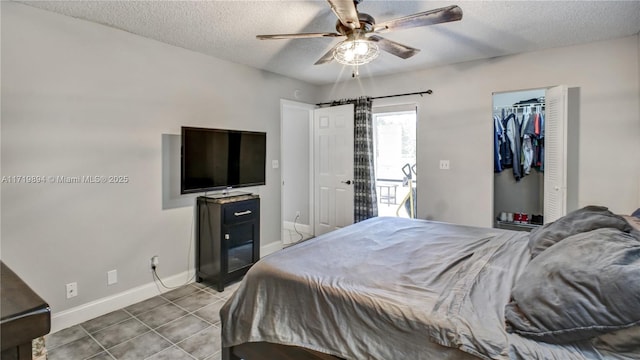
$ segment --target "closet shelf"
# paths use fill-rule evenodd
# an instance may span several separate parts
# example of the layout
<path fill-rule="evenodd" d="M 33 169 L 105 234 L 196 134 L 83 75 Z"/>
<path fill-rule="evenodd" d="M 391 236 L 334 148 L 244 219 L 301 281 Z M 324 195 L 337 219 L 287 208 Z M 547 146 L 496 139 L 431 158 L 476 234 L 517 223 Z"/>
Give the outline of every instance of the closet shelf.
<path fill-rule="evenodd" d="M 525 228 L 530 230 L 538 228 L 539 227 L 543 225 L 541 225 L 528 223 L 520 223 L 505 221 L 501 221 L 497 221 L 498 226 L 519 227 Z"/>

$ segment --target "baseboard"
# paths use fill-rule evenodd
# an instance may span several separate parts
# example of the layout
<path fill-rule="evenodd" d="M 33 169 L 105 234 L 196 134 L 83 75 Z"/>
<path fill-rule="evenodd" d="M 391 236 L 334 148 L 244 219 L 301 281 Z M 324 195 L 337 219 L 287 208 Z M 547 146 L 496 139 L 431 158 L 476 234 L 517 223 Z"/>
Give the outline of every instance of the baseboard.
<path fill-rule="evenodd" d="M 147 299 L 157 295 L 172 290 L 157 286 L 153 281 L 152 282 L 106 297 L 66 310 L 58 312 L 52 314 L 51 321 L 51 333 L 73 326 L 94 318 L 128 306 Z M 188 277 L 194 273 L 194 269 L 190 271 L 181 273 L 161 280 L 169 287 L 183 285 Z M 188 281 L 193 283 L 193 278 Z"/>
<path fill-rule="evenodd" d="M 260 247 L 260 256 L 261 258 L 277 251 L 281 250 L 283 247 L 283 242 L 281 241 L 276 241 Z"/>
<path fill-rule="evenodd" d="M 151 282 L 146 284 L 106 297 L 80 305 L 76 307 L 62 311 L 53 313 L 51 317 L 51 333 L 82 323 L 86 321 L 108 313 L 128 306 L 147 299 L 170 290 Z M 183 285 L 188 276 L 193 274 L 194 270 L 181 273 L 161 280 L 169 287 Z M 276 241 L 260 247 L 260 256 L 263 257 L 282 249 L 283 245 L 282 241 Z M 195 281 L 191 278 L 189 282 Z"/>
<path fill-rule="evenodd" d="M 296 230 L 301 233 L 306 234 L 312 234 L 311 227 L 310 225 L 305 224 L 295 223 L 295 229 L 294 227 L 294 223 L 285 221 L 283 223 L 283 229 L 288 230 L 294 231 Z"/>

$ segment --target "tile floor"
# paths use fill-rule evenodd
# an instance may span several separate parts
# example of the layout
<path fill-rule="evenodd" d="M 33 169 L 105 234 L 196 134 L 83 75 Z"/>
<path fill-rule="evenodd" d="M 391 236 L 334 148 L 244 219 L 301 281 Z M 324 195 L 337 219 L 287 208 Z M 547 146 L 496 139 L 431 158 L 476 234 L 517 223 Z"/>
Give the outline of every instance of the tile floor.
<path fill-rule="evenodd" d="M 162 360 L 201 359 L 212 360 L 221 358 L 219 309 L 236 289 L 239 283 L 231 284 L 221 294 L 212 288 L 195 283 L 179 288 L 127 307 L 46 336 L 45 341 L 48 360 L 98 360 L 109 359 Z"/>

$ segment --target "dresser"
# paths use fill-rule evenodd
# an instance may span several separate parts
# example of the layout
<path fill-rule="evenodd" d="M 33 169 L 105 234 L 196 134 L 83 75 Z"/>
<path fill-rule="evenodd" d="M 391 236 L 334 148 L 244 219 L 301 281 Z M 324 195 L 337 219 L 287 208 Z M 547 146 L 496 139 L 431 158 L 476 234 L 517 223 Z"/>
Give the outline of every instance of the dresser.
<path fill-rule="evenodd" d="M 259 196 L 252 194 L 244 194 L 232 195 L 202 196 L 197 198 L 197 204 L 196 263 L 196 281 L 211 284 L 219 291 L 224 291 L 225 285 L 242 277 L 259 258 L 260 240 L 260 201 Z"/>

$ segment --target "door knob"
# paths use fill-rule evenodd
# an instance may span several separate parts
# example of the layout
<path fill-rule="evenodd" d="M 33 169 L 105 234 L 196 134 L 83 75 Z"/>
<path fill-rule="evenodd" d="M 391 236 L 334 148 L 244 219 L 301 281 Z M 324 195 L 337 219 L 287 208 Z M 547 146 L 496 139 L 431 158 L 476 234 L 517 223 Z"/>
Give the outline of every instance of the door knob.
<path fill-rule="evenodd" d="M 352 183 L 351 180 L 346 180 L 348 181 L 342 181 L 340 182 L 348 185 L 350 185 Z"/>

